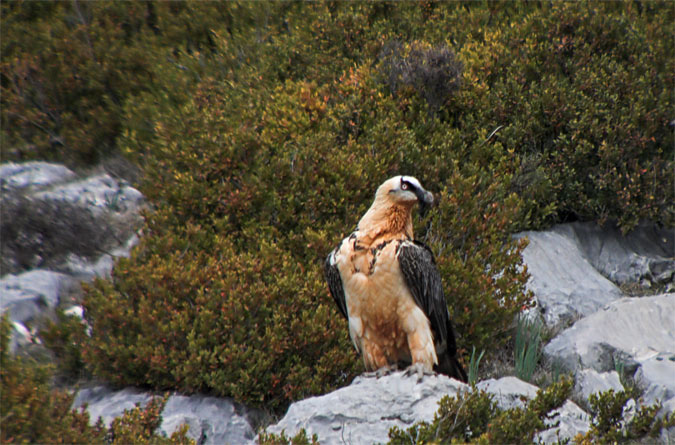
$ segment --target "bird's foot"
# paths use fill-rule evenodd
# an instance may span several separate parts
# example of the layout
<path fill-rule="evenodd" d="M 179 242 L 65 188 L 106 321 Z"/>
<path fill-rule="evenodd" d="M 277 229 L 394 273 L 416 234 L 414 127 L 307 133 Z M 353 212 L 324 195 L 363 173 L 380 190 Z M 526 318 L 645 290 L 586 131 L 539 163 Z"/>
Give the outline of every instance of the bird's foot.
<path fill-rule="evenodd" d="M 364 373 L 363 375 L 367 377 L 374 377 L 378 379 L 385 376 L 389 375 L 398 370 L 398 366 L 394 364 L 394 365 L 385 366 L 375 371 L 369 372 Z"/>
<path fill-rule="evenodd" d="M 430 376 L 435 374 L 434 371 L 428 369 L 421 363 L 414 363 L 407 368 L 403 374 L 407 377 L 414 375 L 417 375 L 417 383 L 420 383 L 423 379 L 426 374 Z"/>

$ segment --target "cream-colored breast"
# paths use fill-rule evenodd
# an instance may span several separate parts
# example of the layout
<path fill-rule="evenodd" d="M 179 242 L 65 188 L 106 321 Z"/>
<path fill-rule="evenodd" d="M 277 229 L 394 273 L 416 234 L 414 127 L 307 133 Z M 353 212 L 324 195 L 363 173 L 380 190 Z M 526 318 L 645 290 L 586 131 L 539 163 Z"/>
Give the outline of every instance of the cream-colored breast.
<path fill-rule="evenodd" d="M 346 239 L 342 246 L 338 260 L 338 266 L 342 275 L 349 316 L 350 335 L 357 349 L 364 353 L 363 343 L 375 344 L 381 351 L 389 365 L 399 360 L 410 360 L 407 334 L 416 330 L 421 326 L 428 326 L 427 318 L 416 304 L 405 283 L 397 257 L 398 240 L 376 240 L 367 246 L 360 246 L 358 237 L 354 239 Z M 364 355 L 367 368 L 375 369 L 383 364 L 368 364 L 369 358 Z"/>

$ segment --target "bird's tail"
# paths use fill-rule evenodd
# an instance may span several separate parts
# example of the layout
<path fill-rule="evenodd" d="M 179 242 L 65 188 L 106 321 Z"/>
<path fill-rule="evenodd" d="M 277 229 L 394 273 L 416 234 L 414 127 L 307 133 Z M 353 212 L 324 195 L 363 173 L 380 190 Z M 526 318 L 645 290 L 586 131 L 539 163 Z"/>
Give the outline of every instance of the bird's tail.
<path fill-rule="evenodd" d="M 438 372 L 461 381 L 468 384 L 468 377 L 464 369 L 457 359 L 455 355 L 452 356 L 447 353 L 443 353 L 438 356 L 439 363 L 434 369 Z"/>

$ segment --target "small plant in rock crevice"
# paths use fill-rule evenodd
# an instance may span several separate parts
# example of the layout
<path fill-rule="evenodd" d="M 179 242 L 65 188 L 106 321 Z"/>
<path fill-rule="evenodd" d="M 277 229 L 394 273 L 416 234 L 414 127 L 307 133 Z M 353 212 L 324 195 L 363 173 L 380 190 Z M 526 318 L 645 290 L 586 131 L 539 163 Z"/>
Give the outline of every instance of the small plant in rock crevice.
<path fill-rule="evenodd" d="M 475 385 L 478 379 L 478 374 L 480 362 L 483 357 L 485 351 L 483 349 L 477 357 L 476 354 L 475 345 L 472 349 L 468 371 L 468 379 L 470 385 Z"/>
<path fill-rule="evenodd" d="M 515 339 L 514 353 L 515 371 L 519 379 L 530 382 L 537 366 L 541 355 L 542 324 L 537 320 L 528 318 L 527 316 L 521 314 L 518 318 L 517 323 Z"/>

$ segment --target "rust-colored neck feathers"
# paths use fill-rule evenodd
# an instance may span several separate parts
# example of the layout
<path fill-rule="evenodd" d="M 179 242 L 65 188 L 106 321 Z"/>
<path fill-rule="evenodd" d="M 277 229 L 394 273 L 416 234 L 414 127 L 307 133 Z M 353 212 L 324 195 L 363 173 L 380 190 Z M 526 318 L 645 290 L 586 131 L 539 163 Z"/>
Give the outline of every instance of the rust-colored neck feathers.
<path fill-rule="evenodd" d="M 370 208 L 362 218 L 358 225 L 359 231 L 365 233 L 367 237 L 373 240 L 385 237 L 389 239 L 404 236 L 413 239 L 412 207 L 413 203 L 405 203 L 393 202 L 387 195 L 381 196 L 378 195 Z"/>

